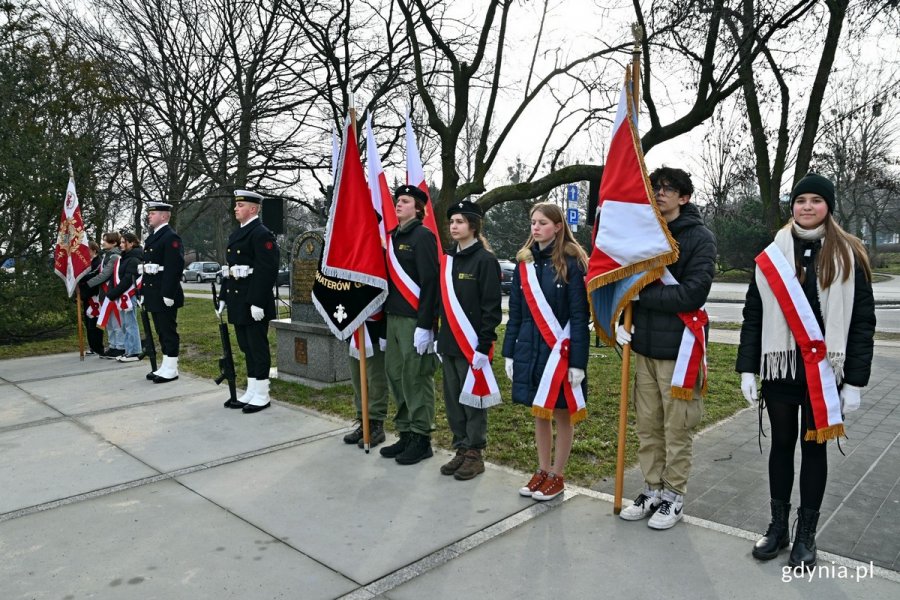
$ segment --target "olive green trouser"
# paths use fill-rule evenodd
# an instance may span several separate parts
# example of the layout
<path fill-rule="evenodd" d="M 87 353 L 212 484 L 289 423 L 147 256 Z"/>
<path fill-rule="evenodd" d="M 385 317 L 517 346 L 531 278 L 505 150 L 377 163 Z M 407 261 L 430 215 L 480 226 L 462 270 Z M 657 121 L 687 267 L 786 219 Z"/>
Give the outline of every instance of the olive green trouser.
<path fill-rule="evenodd" d="M 373 420 L 386 421 L 388 405 L 388 392 L 385 368 L 385 354 L 378 345 L 378 340 L 374 340 L 373 355 L 366 358 L 368 409 L 369 418 Z M 362 412 L 360 389 L 360 361 L 349 355 L 349 363 L 354 394 L 354 402 L 357 412 L 357 418 L 361 418 Z"/>
<path fill-rule="evenodd" d="M 437 361 L 436 355 L 432 354 L 418 355 L 413 344 L 416 319 L 394 315 L 387 315 L 387 345 L 385 360 L 385 368 L 389 387 L 397 406 L 397 412 L 394 421 L 397 432 L 409 432 L 429 436 L 434 427 L 435 404 L 434 389 L 434 373 Z"/>
<path fill-rule="evenodd" d="M 487 410 L 464 405 L 458 401 L 470 366 L 464 358 L 443 355 L 443 387 L 445 406 L 448 424 L 453 435 L 452 445 L 453 449 L 484 449 L 486 445 L 486 438 L 488 419 Z"/>
<path fill-rule="evenodd" d="M 700 394 L 701 381 L 698 377 L 692 400 L 673 399 L 671 395 L 671 381 L 675 366 L 675 360 L 652 359 L 634 352 L 635 362 L 634 403 L 637 433 L 640 445 L 638 453 L 639 463 L 646 483 L 652 489 L 668 489 L 678 494 L 685 494 L 692 463 L 692 449 L 693 433 L 702 418 L 703 403 Z"/>

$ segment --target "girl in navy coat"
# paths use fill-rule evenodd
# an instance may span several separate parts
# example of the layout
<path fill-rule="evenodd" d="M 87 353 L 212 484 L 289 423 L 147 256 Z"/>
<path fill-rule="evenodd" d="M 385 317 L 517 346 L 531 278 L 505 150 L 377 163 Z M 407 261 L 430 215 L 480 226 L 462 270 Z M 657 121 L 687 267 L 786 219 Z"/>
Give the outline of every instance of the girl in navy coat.
<path fill-rule="evenodd" d="M 509 317 L 503 348 L 507 375 L 512 382 L 512 398 L 514 402 L 531 407 L 535 418 L 535 439 L 538 452 L 539 468 L 519 493 L 540 501 L 553 499 L 564 490 L 564 471 L 572 447 L 575 424 L 586 416 L 584 401 L 586 390 L 585 371 L 589 353 L 588 306 L 584 279 L 588 261 L 586 253 L 575 240 L 560 208 L 552 203 L 540 203 L 533 207 L 531 213 L 531 233 L 525 245 L 517 254 L 518 265 L 514 275 L 509 304 Z M 567 325 L 569 329 L 562 335 L 551 335 L 550 329 L 560 333 Z M 553 421 L 556 425 L 555 449 L 553 435 Z"/>

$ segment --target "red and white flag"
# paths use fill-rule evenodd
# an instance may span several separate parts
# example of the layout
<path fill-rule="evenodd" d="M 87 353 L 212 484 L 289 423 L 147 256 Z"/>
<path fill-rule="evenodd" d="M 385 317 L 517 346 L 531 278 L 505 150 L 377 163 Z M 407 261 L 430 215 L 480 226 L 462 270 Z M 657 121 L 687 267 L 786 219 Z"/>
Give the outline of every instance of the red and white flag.
<path fill-rule="evenodd" d="M 65 283 L 68 295 L 72 295 L 79 280 L 90 271 L 91 257 L 75 187 L 74 179 L 70 177 L 67 188 L 60 220 L 57 242 L 54 253 L 54 271 L 62 278 Z"/>
<path fill-rule="evenodd" d="M 434 214 L 429 188 L 425 180 L 424 171 L 418 146 L 409 116 L 406 115 L 406 174 L 407 184 L 417 187 L 423 191 L 429 199 L 426 203 L 424 225 L 434 233 L 438 245 L 437 249 L 439 257 L 443 252 L 440 243 L 441 237 L 438 230 Z"/>
<path fill-rule="evenodd" d="M 360 159 L 358 144 L 348 114 L 344 129 L 334 191 L 322 253 L 320 269 L 313 287 L 312 299 L 316 308 L 336 337 L 346 339 L 369 317 L 379 310 L 387 295 L 387 274 L 378 226 L 378 221 Z"/>
<path fill-rule="evenodd" d="M 598 214 L 595 224 L 587 278 L 587 286 L 598 334 L 608 346 L 615 344 L 615 326 L 624 308 L 645 285 L 661 277 L 664 266 L 675 262 L 678 257 L 677 247 L 656 206 L 643 156 L 630 89 L 630 67 L 626 67 L 626 82 L 623 86 L 599 193 Z"/>
<path fill-rule="evenodd" d="M 398 223 L 386 177 L 381 162 L 371 124 L 371 114 L 367 114 L 366 123 L 366 159 L 368 175 L 368 183 L 373 206 L 379 217 L 379 228 L 382 244 L 386 244 L 387 239 L 386 234 L 396 227 Z"/>

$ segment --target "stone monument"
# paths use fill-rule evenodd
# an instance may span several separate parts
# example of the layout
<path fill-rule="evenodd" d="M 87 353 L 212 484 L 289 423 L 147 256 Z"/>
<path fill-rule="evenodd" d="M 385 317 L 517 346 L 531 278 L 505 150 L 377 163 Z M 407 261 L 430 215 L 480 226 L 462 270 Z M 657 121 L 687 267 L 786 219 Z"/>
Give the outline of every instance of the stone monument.
<path fill-rule="evenodd" d="M 271 325 L 276 330 L 278 375 L 280 379 L 299 382 L 314 387 L 323 387 L 330 384 L 349 382 L 348 342 L 338 340 L 326 325 L 312 303 L 311 295 L 324 243 L 322 230 L 313 230 L 302 234 L 295 240 L 291 255 L 291 319 L 272 320 Z"/>

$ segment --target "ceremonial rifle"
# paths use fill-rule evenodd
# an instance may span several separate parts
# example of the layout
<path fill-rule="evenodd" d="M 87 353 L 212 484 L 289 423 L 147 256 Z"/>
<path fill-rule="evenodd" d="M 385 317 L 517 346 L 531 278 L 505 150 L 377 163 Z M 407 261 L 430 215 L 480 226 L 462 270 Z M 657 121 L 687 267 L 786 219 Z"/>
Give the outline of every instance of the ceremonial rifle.
<path fill-rule="evenodd" d="M 141 317 L 144 334 L 142 341 L 142 352 L 140 356 L 141 360 L 145 357 L 149 358 L 152 373 L 158 370 L 157 359 L 157 353 L 150 322 L 149 314 L 142 302 L 139 302 L 141 309 Z"/>
<path fill-rule="evenodd" d="M 219 325 L 220 339 L 222 347 L 222 356 L 219 360 L 220 374 L 215 380 L 216 385 L 220 385 L 224 379 L 228 381 L 231 402 L 237 402 L 236 385 L 236 376 L 230 338 L 227 324 L 223 319 L 219 309 L 219 300 L 214 280 L 211 284 L 213 303 L 219 318 Z"/>

